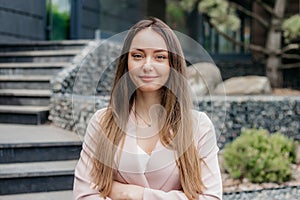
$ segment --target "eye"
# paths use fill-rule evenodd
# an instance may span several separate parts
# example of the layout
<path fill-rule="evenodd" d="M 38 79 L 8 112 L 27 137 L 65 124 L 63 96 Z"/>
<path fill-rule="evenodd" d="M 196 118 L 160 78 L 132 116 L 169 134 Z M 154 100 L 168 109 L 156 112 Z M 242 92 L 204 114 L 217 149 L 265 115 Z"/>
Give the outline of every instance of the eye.
<path fill-rule="evenodd" d="M 166 57 L 168 56 L 162 55 L 156 55 L 155 58 L 157 60 L 162 61 L 168 58 Z"/>
<path fill-rule="evenodd" d="M 143 57 L 143 55 L 139 53 L 133 53 L 132 56 L 135 60 L 141 60 Z"/>

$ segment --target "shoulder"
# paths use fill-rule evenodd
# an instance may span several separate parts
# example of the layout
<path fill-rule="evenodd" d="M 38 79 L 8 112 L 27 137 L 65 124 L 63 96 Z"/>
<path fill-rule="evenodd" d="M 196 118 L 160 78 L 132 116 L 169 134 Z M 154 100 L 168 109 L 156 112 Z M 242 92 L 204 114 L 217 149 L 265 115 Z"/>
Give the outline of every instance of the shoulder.
<path fill-rule="evenodd" d="M 206 113 L 194 110 L 192 111 L 193 119 L 193 127 L 195 143 L 200 154 L 205 157 L 206 156 L 213 150 L 218 151 L 217 145 L 216 142 L 216 135 L 214 126 L 211 120 Z"/>
<path fill-rule="evenodd" d="M 88 124 L 86 130 L 86 137 L 90 137 L 89 136 L 93 137 L 97 135 L 101 132 L 102 132 L 101 125 L 100 123 L 102 118 L 107 110 L 107 108 L 102 108 L 93 113 L 92 117 L 89 119 Z"/>
<path fill-rule="evenodd" d="M 109 109 L 105 107 L 106 108 L 102 108 L 96 111 L 95 111 L 90 119 L 89 123 L 95 122 L 99 123 L 102 118 L 107 110 Z"/>
<path fill-rule="evenodd" d="M 93 113 L 93 114 L 88 123 L 85 134 L 84 138 L 84 142 L 83 147 L 86 152 L 88 152 L 89 155 L 93 155 L 95 153 L 94 151 L 96 148 L 99 140 L 102 136 L 103 131 L 102 130 L 100 122 L 103 116 L 107 109 L 108 108 L 102 108 L 104 109 L 100 109 Z"/>
<path fill-rule="evenodd" d="M 203 128 L 204 127 L 213 127 L 213 124 L 211 120 L 205 112 L 203 112 L 196 110 L 192 110 L 192 114 L 193 120 L 194 125 L 192 126 L 197 129 L 201 127 Z"/>

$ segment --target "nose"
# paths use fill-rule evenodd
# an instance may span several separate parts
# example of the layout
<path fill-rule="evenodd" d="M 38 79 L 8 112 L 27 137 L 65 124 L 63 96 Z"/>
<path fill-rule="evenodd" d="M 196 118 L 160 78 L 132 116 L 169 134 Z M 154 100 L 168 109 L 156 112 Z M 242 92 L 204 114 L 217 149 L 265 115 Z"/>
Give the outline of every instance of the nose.
<path fill-rule="evenodd" d="M 152 63 L 153 65 L 151 57 L 146 57 L 145 62 L 143 66 L 143 70 L 148 71 L 152 71 L 153 69 Z"/>

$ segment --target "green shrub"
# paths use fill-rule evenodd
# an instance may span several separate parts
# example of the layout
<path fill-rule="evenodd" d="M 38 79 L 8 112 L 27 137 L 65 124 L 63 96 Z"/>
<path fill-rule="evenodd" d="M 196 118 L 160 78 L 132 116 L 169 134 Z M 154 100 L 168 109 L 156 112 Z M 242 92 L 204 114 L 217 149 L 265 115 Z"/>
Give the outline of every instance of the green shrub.
<path fill-rule="evenodd" d="M 295 39 L 300 38 L 300 14 L 297 14 L 292 16 L 287 19 L 284 20 L 282 25 L 283 33 L 285 40 L 287 43 L 291 42 L 291 40 Z"/>
<path fill-rule="evenodd" d="M 228 171 L 232 178 L 246 178 L 255 183 L 270 182 L 275 182 L 279 183 L 290 180 L 292 178 L 291 163 L 296 161 L 296 142 L 279 133 L 269 134 L 265 129 L 244 129 L 239 137 L 236 138 L 233 142 L 226 145 L 223 152 L 224 160 L 224 167 L 226 171 Z"/>

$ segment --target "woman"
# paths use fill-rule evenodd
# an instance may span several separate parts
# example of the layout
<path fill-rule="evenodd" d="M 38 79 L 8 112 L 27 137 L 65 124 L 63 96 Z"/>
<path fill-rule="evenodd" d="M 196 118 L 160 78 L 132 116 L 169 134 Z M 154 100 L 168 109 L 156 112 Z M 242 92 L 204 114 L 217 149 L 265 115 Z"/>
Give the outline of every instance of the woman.
<path fill-rule="evenodd" d="M 74 191 L 75 199 L 162 199 L 222 199 L 222 186 L 217 157 L 218 148 L 216 142 L 214 127 L 209 119 L 204 113 L 192 110 L 192 105 L 185 76 L 185 61 L 179 41 L 173 32 L 167 25 L 157 18 L 138 21 L 128 32 L 118 63 L 109 106 L 96 112 L 89 122 L 80 159 L 75 170 Z"/>

